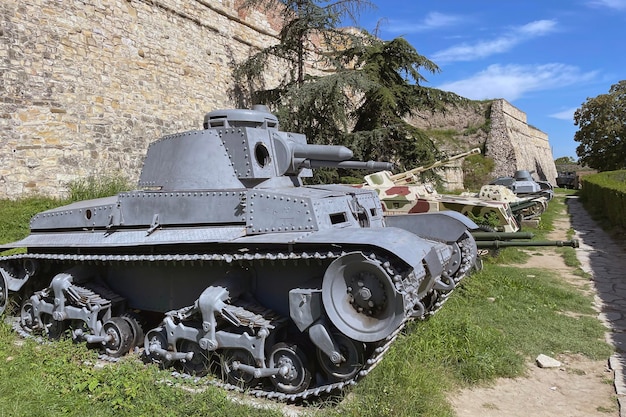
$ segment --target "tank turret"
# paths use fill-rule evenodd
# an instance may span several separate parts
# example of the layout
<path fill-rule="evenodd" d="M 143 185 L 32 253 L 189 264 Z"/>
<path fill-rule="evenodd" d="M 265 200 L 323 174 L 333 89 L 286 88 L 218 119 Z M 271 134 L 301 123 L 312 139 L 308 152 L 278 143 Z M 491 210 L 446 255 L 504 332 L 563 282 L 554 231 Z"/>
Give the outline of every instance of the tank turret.
<path fill-rule="evenodd" d="M 535 171 L 521 170 L 516 170 L 513 177 L 500 177 L 490 182 L 490 185 L 501 185 L 507 187 L 517 195 L 521 197 L 545 197 L 549 202 L 553 197 L 553 187 L 548 181 L 535 181 L 531 174 Z"/>
<path fill-rule="evenodd" d="M 23 300 L 19 314 L 20 330 L 55 338 L 63 334 L 101 348 L 108 357 L 120 357 L 143 345 L 145 360 L 166 366 L 176 362 L 184 372 L 200 376 L 219 368 L 226 388 L 243 390 L 257 396 L 293 401 L 336 391 L 353 384 L 376 365 L 407 321 L 425 318 L 439 309 L 477 260 L 477 246 L 470 232 L 478 226 L 457 213 L 431 213 L 386 223 L 375 191 L 339 185 L 303 186 L 302 179 L 321 166 L 388 170 L 390 163 L 351 161 L 352 151 L 342 146 L 308 144 L 304 135 L 279 130 L 277 118 L 263 108 L 212 111 L 206 115 L 203 129 L 166 136 L 149 145 L 137 189 L 101 199 L 81 201 L 37 214 L 31 221 L 29 237 L 0 248 L 26 248 L 26 253 L 0 257 L 0 315 L 7 305 L 11 293 Z"/>
<path fill-rule="evenodd" d="M 519 225 L 512 212 L 508 203 L 504 201 L 485 201 L 474 197 L 442 194 L 438 193 L 431 184 L 423 183 L 419 181 L 417 174 L 481 152 L 478 147 L 466 152 L 397 174 L 386 171 L 378 172 L 364 176 L 365 182 L 361 187 L 375 190 L 381 200 L 386 216 L 432 212 L 436 212 L 448 210 L 455 211 L 467 216 L 478 223 L 483 222 L 505 232 L 515 232 L 519 230 Z"/>

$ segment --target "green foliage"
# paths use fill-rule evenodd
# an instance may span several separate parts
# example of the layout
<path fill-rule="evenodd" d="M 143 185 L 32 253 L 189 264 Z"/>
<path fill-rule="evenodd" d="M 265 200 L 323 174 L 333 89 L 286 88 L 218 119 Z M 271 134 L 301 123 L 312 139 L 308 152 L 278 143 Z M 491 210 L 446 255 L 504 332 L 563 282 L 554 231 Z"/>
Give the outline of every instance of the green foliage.
<path fill-rule="evenodd" d="M 474 126 L 470 126 L 468 127 L 462 132 L 463 136 L 468 136 L 473 135 L 481 131 L 485 133 L 489 133 L 491 128 L 491 121 L 489 117 L 487 117 L 485 121 L 485 122 L 480 125 Z"/>
<path fill-rule="evenodd" d="M 27 236 L 29 232 L 29 222 L 32 216 L 40 212 L 59 206 L 61 202 L 52 198 L 42 197 L 30 197 L 19 200 L 0 200 L 0 243 L 6 243 L 16 241 Z"/>
<path fill-rule="evenodd" d="M 165 416 L 199 415 L 222 416 L 282 416 L 281 412 L 273 408 L 261 409 L 235 403 L 227 398 L 226 394 L 220 389 L 205 384 L 195 385 L 179 380 L 172 380 L 169 371 L 161 371 L 155 366 L 146 366 L 136 357 L 125 358 L 117 363 L 94 366 L 97 362 L 97 352 L 86 348 L 85 344 L 74 344 L 70 339 L 47 344 L 39 344 L 33 340 L 20 340 L 3 320 L 0 326 L 0 410 L 2 415 L 19 416 L 63 416 L 67 415 L 112 416 L 128 415 Z"/>
<path fill-rule="evenodd" d="M 481 154 L 476 155 L 471 155 L 464 159 L 462 166 L 464 178 L 464 185 L 466 189 L 477 190 L 484 185 L 488 183 L 491 178 L 491 173 L 495 166 L 494 160 Z"/>
<path fill-rule="evenodd" d="M 279 43 L 261 51 L 236 67 L 235 76 L 240 93 L 245 93 L 242 102 L 261 102 L 267 104 L 278 117 L 284 130 L 304 133 L 312 144 L 342 144 L 355 151 L 357 159 L 390 161 L 395 163 L 398 170 L 406 170 L 435 159 L 436 149 L 431 139 L 422 131 L 406 123 L 404 119 L 415 109 L 444 110 L 446 105 L 468 102 L 455 94 L 420 86 L 425 79 L 420 71 L 438 72 L 436 64 L 421 55 L 402 37 L 385 42 L 364 32 L 337 30 L 338 16 L 350 11 L 350 15 L 369 2 L 355 1 L 339 2 L 283 1 L 287 11 L 284 15 L 285 28 L 281 33 Z M 319 57 L 330 72 L 324 76 L 314 76 L 304 73 L 302 44 L 307 51 L 328 48 Z M 277 59 L 287 63 L 285 76 L 277 86 L 267 89 L 262 81 L 265 72 Z M 347 176 L 361 178 L 361 173 L 340 171 L 332 174 L 327 171 L 315 174 L 313 181 L 332 178 L 337 179 Z M 245 3 L 246 7 L 271 4 L 265 0 L 251 0 Z M 317 45 L 310 41 L 317 36 Z"/>
<path fill-rule="evenodd" d="M 75 180 L 68 183 L 67 187 L 69 191 L 69 201 L 78 201 L 98 198 L 111 196 L 123 191 L 128 191 L 131 187 L 129 179 L 121 175 L 106 175 L 104 176 L 92 176 Z"/>
<path fill-rule="evenodd" d="M 497 213 L 491 212 L 487 213 L 484 215 L 474 215 L 471 211 L 466 214 L 473 222 L 480 226 L 485 226 L 491 230 L 495 230 L 500 224 Z"/>
<path fill-rule="evenodd" d="M 580 158 L 580 163 L 601 171 L 626 169 L 626 79 L 611 86 L 609 93 L 590 98 L 575 112 L 574 120 L 579 129 L 575 134 L 574 140 L 581 143 L 576 150 L 577 154 Z"/>
<path fill-rule="evenodd" d="M 626 228 L 626 200 L 626 170 L 604 172 L 583 177 L 583 186 L 580 193 L 583 202 L 586 208 L 591 212 L 604 218 L 614 227 Z"/>
<path fill-rule="evenodd" d="M 577 163 L 575 159 L 573 157 L 567 156 L 563 156 L 565 157 L 560 157 L 554 160 L 556 166 L 557 165 L 568 165 L 575 164 Z"/>

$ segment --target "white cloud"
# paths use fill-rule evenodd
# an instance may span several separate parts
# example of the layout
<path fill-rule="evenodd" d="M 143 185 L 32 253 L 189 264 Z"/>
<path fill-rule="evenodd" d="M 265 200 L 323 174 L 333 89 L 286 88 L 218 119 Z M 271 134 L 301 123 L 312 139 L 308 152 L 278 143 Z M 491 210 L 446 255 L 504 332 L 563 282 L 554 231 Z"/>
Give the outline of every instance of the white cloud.
<path fill-rule="evenodd" d="M 552 20 L 537 20 L 522 26 L 515 27 L 508 33 L 504 34 L 497 38 L 492 40 L 482 41 L 472 44 L 463 44 L 451 47 L 435 53 L 431 58 L 435 62 L 439 63 L 459 61 L 471 61 L 487 57 L 491 55 L 508 51 L 527 40 L 545 35 L 556 30 L 556 21 Z"/>
<path fill-rule="evenodd" d="M 575 108 L 572 108 L 555 113 L 549 115 L 549 117 L 562 120 L 573 121 L 574 113 L 578 108 L 574 107 Z"/>
<path fill-rule="evenodd" d="M 554 63 L 535 66 L 513 65 L 501 65 L 495 64 L 469 78 L 437 86 L 437 88 L 447 91 L 451 91 L 464 97 L 476 100 L 498 98 L 504 98 L 509 101 L 514 101 L 529 92 L 556 89 L 589 81 L 597 75 L 597 71 L 582 73 L 578 67 Z"/>
<path fill-rule="evenodd" d="M 604 7 L 612 9 L 621 10 L 626 10 L 626 0 L 591 0 L 586 4 L 593 7 Z"/>
<path fill-rule="evenodd" d="M 446 27 L 452 26 L 465 20 L 461 16 L 455 15 L 450 15 L 437 12 L 430 12 L 424 19 L 417 23 L 413 21 L 409 22 L 401 21 L 395 21 L 393 20 L 389 21 L 389 26 L 387 30 L 392 33 L 399 33 L 404 34 L 422 32 L 433 30 Z"/>

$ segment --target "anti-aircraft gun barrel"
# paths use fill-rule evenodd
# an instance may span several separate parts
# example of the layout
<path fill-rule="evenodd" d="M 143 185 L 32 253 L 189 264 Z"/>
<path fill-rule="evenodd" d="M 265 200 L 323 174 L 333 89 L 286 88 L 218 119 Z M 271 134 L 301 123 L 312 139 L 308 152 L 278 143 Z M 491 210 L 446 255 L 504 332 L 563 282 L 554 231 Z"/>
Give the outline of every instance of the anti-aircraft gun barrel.
<path fill-rule="evenodd" d="M 579 248 L 579 241 L 575 239 L 567 241 L 512 241 L 490 240 L 476 241 L 477 247 L 480 249 L 489 249 L 509 247 L 526 247 L 541 246 L 546 247 L 550 246 L 559 247 L 566 247 Z"/>
<path fill-rule="evenodd" d="M 479 148 L 474 148 L 472 150 L 443 159 L 434 162 L 429 165 L 422 166 L 397 174 L 393 174 L 387 169 L 383 169 L 378 172 L 365 176 L 365 184 L 373 187 L 405 185 L 417 182 L 416 174 L 447 164 L 455 160 L 461 159 L 470 155 L 482 153 Z"/>
<path fill-rule="evenodd" d="M 461 159 L 474 154 L 480 154 L 481 150 L 478 148 L 474 148 L 469 151 L 465 152 L 446 158 L 436 161 L 428 165 L 417 167 L 402 173 L 391 175 L 390 178 L 393 182 L 399 185 L 409 182 L 414 181 L 414 175 L 445 165 L 456 160 Z"/>

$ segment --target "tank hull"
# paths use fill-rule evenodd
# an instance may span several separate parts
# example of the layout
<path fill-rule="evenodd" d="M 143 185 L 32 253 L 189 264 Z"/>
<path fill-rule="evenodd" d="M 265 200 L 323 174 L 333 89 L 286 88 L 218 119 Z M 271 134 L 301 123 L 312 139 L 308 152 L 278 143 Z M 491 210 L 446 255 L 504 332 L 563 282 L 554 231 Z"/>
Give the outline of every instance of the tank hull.
<path fill-rule="evenodd" d="M 353 154 L 345 148 L 307 144 L 303 135 L 279 131 L 276 119 L 268 113 L 256 111 L 218 111 L 205 117 L 206 129 L 167 136 L 150 145 L 139 184 L 145 188 L 100 199 L 77 202 L 37 214 L 31 221 L 29 236 L 20 241 L 0 246 L 0 250 L 22 248 L 27 252 L 0 257 L 0 314 L 7 308 L 9 295 L 20 301 L 18 331 L 56 338 L 64 335 L 102 349 L 108 357 L 119 357 L 140 348 L 145 361 L 167 366 L 176 364 L 186 373 L 202 376 L 217 369 L 225 387 L 290 402 L 316 396 L 352 385 L 376 365 L 407 321 L 426 318 L 440 308 L 476 261 L 477 247 L 468 230 L 476 225 L 451 214 L 415 215 L 396 225 L 387 224 L 376 192 L 337 185 L 303 186 L 301 180 L 314 166 L 343 166 L 379 169 L 381 165 L 344 160 Z"/>

